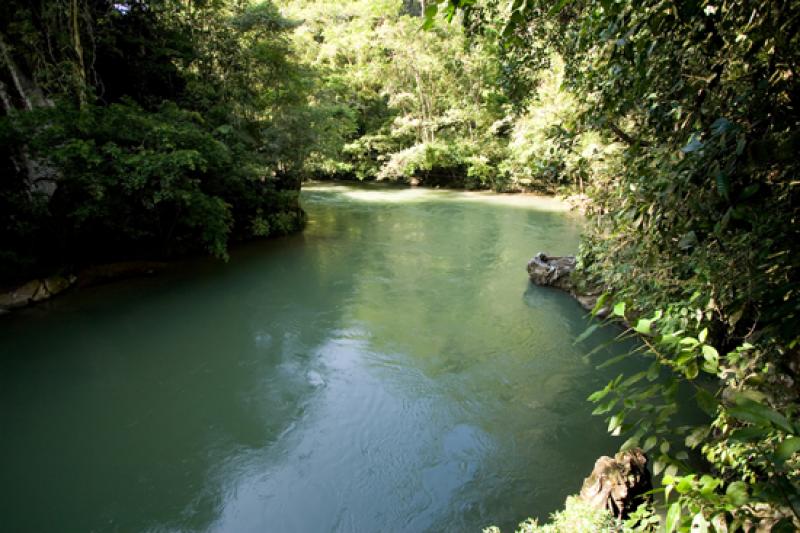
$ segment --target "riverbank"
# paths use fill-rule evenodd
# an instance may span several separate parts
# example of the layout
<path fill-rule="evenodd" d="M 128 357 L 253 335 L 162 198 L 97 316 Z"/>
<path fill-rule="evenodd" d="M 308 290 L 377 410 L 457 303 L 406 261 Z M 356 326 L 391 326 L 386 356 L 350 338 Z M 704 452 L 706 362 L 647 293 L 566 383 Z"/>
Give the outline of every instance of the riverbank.
<path fill-rule="evenodd" d="M 468 191 L 464 189 L 416 186 L 387 182 L 307 181 L 302 188 L 312 191 L 342 190 L 343 196 L 358 201 L 400 203 L 433 198 L 445 199 L 458 197 L 466 201 L 521 208 L 534 208 L 538 210 L 557 213 L 568 213 L 575 210 L 574 203 L 568 198 L 544 195 L 530 192 L 500 193 L 489 191 Z M 153 275 L 167 266 L 171 261 L 159 260 L 145 261 L 123 261 L 85 266 L 74 271 L 59 269 L 51 275 L 39 277 L 7 286 L 0 291 L 0 314 L 48 300 L 68 290 L 124 279 L 134 276 Z M 181 261 L 186 258 L 182 257 L 174 260 Z"/>

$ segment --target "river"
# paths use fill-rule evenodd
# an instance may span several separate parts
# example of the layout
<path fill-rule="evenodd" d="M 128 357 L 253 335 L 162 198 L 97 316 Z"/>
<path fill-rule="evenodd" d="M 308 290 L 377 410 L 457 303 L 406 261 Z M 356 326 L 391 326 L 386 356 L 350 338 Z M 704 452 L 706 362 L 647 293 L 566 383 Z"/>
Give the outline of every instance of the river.
<path fill-rule="evenodd" d="M 619 332 L 609 328 L 576 345 L 574 340 L 589 324 L 584 312 L 570 297 L 554 290 L 529 286 L 524 266 L 534 252 L 575 253 L 582 220 L 554 200 L 432 190 L 312 185 L 302 192 L 310 223 L 303 234 L 237 247 L 228 263 L 210 259 L 182 261 L 160 275 L 81 290 L 0 319 L 0 530 L 11 532 L 188 532 L 277 533 L 475 531 L 494 523 L 507 531 L 529 515 L 544 518 L 580 487 L 598 455 L 613 453 L 620 443 L 606 434 L 603 419 L 591 416 L 586 397 L 620 372 L 620 368 L 596 370 L 597 362 L 627 348 L 612 345 L 587 361 L 585 353 Z"/>

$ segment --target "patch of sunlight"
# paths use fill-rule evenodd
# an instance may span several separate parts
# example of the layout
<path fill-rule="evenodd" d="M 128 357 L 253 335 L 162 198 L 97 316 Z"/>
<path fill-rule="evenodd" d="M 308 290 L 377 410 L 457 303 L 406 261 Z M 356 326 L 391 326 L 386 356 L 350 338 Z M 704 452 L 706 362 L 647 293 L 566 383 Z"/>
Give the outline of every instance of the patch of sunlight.
<path fill-rule="evenodd" d="M 466 200 L 490 204 L 524 208 L 540 211 L 567 212 L 571 210 L 571 205 L 565 200 L 560 198 L 527 193 L 496 193 L 488 191 L 467 191 L 458 193 L 462 198 Z"/>
<path fill-rule="evenodd" d="M 303 190 L 317 192 L 335 192 L 346 198 L 356 201 L 379 203 L 405 203 L 431 201 L 466 201 L 551 212 L 567 212 L 571 211 L 571 205 L 565 199 L 528 193 L 497 193 L 489 191 L 461 191 L 449 189 L 435 189 L 423 187 L 408 187 L 390 186 L 373 183 L 354 185 L 311 182 L 303 185 Z"/>
<path fill-rule="evenodd" d="M 343 195 L 354 200 L 369 202 L 392 203 L 403 203 L 430 200 L 436 198 L 440 198 L 444 196 L 443 191 L 419 188 L 409 188 L 405 189 L 369 190 L 361 189 L 354 189 L 343 192 Z"/>

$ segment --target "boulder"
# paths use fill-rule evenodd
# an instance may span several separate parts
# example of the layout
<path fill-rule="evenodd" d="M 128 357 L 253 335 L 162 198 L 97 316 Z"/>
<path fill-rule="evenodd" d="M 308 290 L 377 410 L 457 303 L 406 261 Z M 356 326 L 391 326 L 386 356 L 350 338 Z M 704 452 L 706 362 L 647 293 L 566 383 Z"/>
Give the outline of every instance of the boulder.
<path fill-rule="evenodd" d="M 575 270 L 576 264 L 576 260 L 574 256 L 554 256 L 550 257 L 540 251 L 528 262 L 527 269 L 530 279 L 535 285 L 550 286 L 570 291 L 573 287 L 573 285 L 570 274 Z"/>
<path fill-rule="evenodd" d="M 583 308 L 589 311 L 593 310 L 599 298 L 600 290 L 586 290 L 579 287 L 572 276 L 577 264 L 576 258 L 572 256 L 549 256 L 539 251 L 527 264 L 528 275 L 532 283 L 541 286 L 548 286 L 563 290 L 575 297 Z M 607 316 L 609 309 L 603 308 L 596 315 L 601 318 Z"/>
<path fill-rule="evenodd" d="M 652 489 L 651 476 L 647 465 L 648 459 L 644 452 L 637 447 L 627 451 L 618 453 L 612 458 L 607 456 L 599 457 L 590 476 L 585 479 L 580 494 L 580 498 L 593 507 L 599 509 L 607 509 L 616 517 L 624 519 L 644 501 L 646 493 Z"/>

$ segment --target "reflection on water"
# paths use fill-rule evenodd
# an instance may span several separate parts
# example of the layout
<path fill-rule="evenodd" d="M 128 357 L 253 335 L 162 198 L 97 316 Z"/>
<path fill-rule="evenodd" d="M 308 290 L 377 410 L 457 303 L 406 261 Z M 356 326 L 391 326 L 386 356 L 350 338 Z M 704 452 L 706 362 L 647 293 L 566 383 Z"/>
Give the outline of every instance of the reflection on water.
<path fill-rule="evenodd" d="M 539 249 L 560 255 L 576 249 L 579 221 L 553 201 L 446 191 L 315 186 L 302 193 L 311 220 L 305 234 L 243 247 L 232 254 L 231 262 L 201 261 L 178 265 L 166 275 L 84 290 L 0 321 L 0 514 L 8 531 L 211 531 L 215 532 L 478 531 L 490 522 L 507 527 L 532 514 L 545 516 L 576 490 L 599 454 L 612 452 L 617 444 L 605 434 L 603 421 L 590 416 L 585 397 L 611 376 L 586 362 L 581 355 L 616 332 L 604 332 L 579 347 L 572 343 L 588 324 L 579 307 L 563 293 L 528 286 L 523 265 Z"/>

